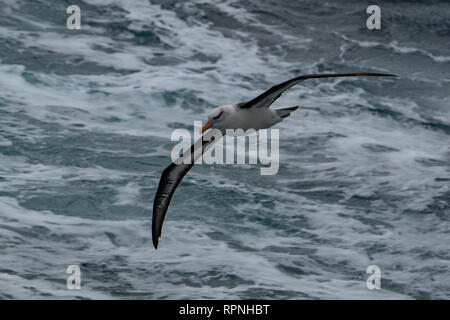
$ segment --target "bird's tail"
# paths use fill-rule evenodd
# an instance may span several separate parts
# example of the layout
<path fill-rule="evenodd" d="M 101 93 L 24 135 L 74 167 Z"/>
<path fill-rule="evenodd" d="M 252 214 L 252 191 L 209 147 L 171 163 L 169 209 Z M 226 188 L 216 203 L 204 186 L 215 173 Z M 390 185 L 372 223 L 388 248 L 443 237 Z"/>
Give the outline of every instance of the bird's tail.
<path fill-rule="evenodd" d="M 300 107 L 298 106 L 293 106 L 295 107 L 291 107 L 280 109 L 275 110 L 280 118 L 285 118 L 289 116 L 291 112 L 292 112 L 298 109 Z"/>

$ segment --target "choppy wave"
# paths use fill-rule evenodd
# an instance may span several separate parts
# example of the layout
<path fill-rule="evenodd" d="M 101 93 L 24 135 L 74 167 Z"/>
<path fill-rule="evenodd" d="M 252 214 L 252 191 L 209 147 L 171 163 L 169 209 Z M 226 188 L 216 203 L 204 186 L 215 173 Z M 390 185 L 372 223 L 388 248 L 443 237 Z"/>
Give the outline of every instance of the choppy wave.
<path fill-rule="evenodd" d="M 0 244 L 0 298 L 173 298 L 316 299 L 320 298 L 393 299 L 403 298 L 448 299 L 450 189 L 450 174 L 448 73 L 449 69 L 448 24 L 434 7 L 419 2 L 402 9 L 402 3 L 381 2 L 383 22 L 380 32 L 365 29 L 366 10 L 350 0 L 339 4 L 287 1 L 274 8 L 270 1 L 166 1 L 82 0 L 82 30 L 76 31 L 65 28 L 65 6 L 64 2 L 1 0 L 0 27 Z M 174 127 L 192 129 L 193 120 L 202 120 L 209 110 L 217 105 L 248 100 L 272 85 L 302 73 L 384 71 L 400 75 L 397 79 L 338 79 L 306 82 L 287 92 L 275 106 L 303 106 L 280 126 L 280 170 L 276 176 L 263 177 L 256 166 L 197 166 L 187 176 L 172 199 L 159 251 L 154 251 L 150 239 L 151 207 L 160 174 L 170 161 L 170 135 Z M 82 290 L 66 290 L 66 267 L 75 263 L 82 269 Z M 382 269 L 382 290 L 366 289 L 366 268 L 374 263 Z M 438 10 L 448 15 L 450 8 L 444 1 Z"/>

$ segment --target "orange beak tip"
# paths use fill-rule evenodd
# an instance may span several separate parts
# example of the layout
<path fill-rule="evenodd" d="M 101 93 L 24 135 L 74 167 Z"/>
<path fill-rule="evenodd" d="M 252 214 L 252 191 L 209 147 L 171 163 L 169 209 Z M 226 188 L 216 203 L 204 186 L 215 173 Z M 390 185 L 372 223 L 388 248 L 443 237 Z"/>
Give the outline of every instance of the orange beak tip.
<path fill-rule="evenodd" d="M 200 134 L 204 133 L 205 131 L 211 128 L 213 124 L 211 119 L 208 119 L 208 121 L 206 123 L 199 131 Z"/>

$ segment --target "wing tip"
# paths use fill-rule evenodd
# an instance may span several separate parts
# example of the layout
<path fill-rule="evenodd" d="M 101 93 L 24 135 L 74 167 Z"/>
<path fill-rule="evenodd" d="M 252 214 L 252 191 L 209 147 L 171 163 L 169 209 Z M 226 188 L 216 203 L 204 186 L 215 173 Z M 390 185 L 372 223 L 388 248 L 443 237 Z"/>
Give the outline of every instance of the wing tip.
<path fill-rule="evenodd" d="M 376 74 L 374 75 L 383 76 L 394 77 L 398 77 L 398 75 L 392 74 L 378 73 L 380 74 Z"/>
<path fill-rule="evenodd" d="M 398 75 L 387 73 L 362 73 L 359 75 L 364 76 L 377 76 L 394 77 L 398 77 Z"/>
<path fill-rule="evenodd" d="M 159 234 L 154 230 L 152 230 L 152 240 L 155 250 L 159 249 L 158 248 L 159 240 L 161 238 L 161 234 Z"/>
<path fill-rule="evenodd" d="M 156 238 L 153 238 L 153 244 L 156 251 L 158 248 L 158 240 L 160 239 Z"/>

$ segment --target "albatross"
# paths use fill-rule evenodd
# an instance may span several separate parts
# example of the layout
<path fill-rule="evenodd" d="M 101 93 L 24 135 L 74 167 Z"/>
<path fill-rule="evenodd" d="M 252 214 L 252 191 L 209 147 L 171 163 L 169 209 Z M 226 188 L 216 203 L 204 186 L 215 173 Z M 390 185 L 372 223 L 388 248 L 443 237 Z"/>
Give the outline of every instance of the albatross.
<path fill-rule="evenodd" d="M 397 75 L 380 73 L 338 73 L 336 74 L 314 74 L 302 75 L 283 82 L 272 87 L 260 95 L 249 101 L 239 103 L 232 105 L 223 105 L 216 108 L 211 111 L 205 124 L 200 130 L 200 133 L 204 135 L 194 143 L 195 144 L 175 161 L 170 164 L 162 173 L 153 204 L 152 231 L 152 238 L 155 249 L 157 249 L 159 240 L 161 236 L 163 223 L 171 200 L 176 189 L 184 177 L 193 166 L 197 158 L 216 142 L 213 136 L 206 137 L 211 128 L 220 130 L 225 135 L 228 129 L 236 130 L 241 129 L 245 131 L 252 129 L 256 131 L 269 128 L 278 123 L 288 116 L 300 106 L 297 106 L 279 109 L 271 109 L 270 106 L 287 90 L 294 86 L 298 83 L 308 79 L 317 78 L 350 77 L 366 76 L 387 77 L 392 77 Z M 189 159 L 186 164 L 185 159 Z"/>

